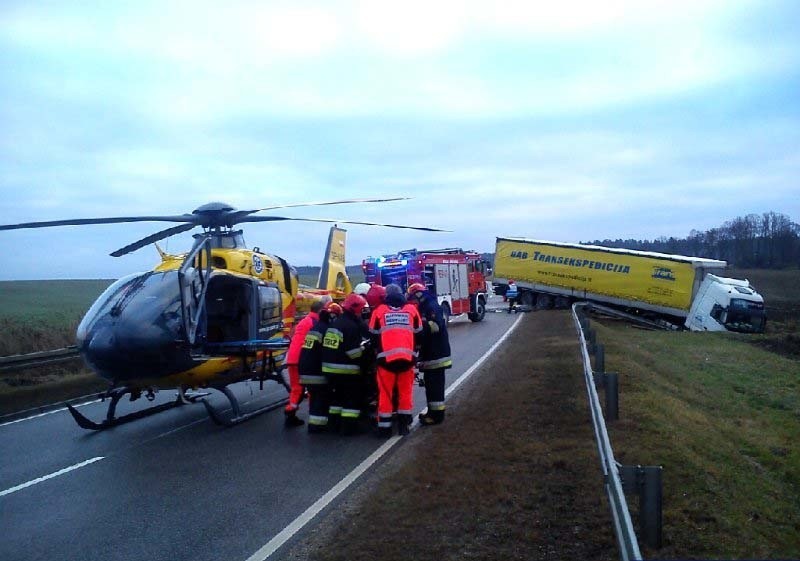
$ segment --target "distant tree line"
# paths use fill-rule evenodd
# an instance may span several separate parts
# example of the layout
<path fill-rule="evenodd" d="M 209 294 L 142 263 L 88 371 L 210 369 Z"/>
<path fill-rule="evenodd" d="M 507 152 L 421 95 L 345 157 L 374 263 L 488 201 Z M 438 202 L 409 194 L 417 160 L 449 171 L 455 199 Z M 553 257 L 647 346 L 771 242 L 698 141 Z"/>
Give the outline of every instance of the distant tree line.
<path fill-rule="evenodd" d="M 730 266 L 740 268 L 759 268 L 778 269 L 800 266 L 800 226 L 785 215 L 770 211 L 761 215 L 751 214 L 725 222 L 722 226 L 705 231 L 691 230 L 687 238 L 660 237 L 651 241 L 630 239 L 602 240 L 581 243 L 604 246 L 719 259 L 727 261 Z"/>

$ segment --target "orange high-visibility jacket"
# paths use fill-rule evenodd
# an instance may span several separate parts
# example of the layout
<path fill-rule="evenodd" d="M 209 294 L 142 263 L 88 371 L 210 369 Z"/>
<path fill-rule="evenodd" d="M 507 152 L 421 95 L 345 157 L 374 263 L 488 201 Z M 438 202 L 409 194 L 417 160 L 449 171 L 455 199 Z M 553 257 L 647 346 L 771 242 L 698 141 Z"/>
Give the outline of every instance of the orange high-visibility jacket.
<path fill-rule="evenodd" d="M 417 354 L 415 350 L 415 335 L 422 330 L 422 322 L 416 307 L 411 304 L 406 304 L 401 308 L 395 308 L 382 303 L 373 313 L 370 319 L 370 332 L 375 338 L 378 344 L 377 353 L 378 362 L 388 364 L 401 360 L 413 364 L 416 360 Z"/>
<path fill-rule="evenodd" d="M 306 335 L 314 323 L 319 320 L 319 315 L 314 312 L 310 312 L 295 327 L 289 347 L 285 364 L 291 364 L 295 365 L 299 364 L 300 353 L 304 343 Z"/>

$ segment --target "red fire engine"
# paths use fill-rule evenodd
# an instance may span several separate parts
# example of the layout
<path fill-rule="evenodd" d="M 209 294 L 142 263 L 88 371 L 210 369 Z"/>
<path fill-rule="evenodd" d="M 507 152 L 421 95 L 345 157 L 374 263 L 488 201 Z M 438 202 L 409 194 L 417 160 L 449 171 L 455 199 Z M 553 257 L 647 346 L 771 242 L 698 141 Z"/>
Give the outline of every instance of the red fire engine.
<path fill-rule="evenodd" d="M 366 282 L 379 284 L 385 286 L 391 283 L 397 284 L 405 291 L 409 285 L 418 282 L 424 284 L 430 293 L 436 295 L 447 319 L 452 315 L 468 314 L 470 320 L 477 322 L 484 318 L 487 298 L 485 277 L 487 264 L 478 253 L 457 248 L 419 251 L 415 249 L 401 251 L 396 254 L 377 257 L 369 257 L 363 261 L 362 266 Z"/>

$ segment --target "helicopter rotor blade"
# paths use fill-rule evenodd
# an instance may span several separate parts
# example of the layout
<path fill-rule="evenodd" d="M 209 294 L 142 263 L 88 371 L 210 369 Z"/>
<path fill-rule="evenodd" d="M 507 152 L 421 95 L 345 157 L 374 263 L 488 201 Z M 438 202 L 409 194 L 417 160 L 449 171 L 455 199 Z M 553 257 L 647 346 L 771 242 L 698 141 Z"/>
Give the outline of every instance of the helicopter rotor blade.
<path fill-rule="evenodd" d="M 182 215 L 164 216 L 140 216 L 70 219 L 12 224 L 0 225 L 0 231 L 5 230 L 25 229 L 77 225 L 106 224 L 138 222 L 152 221 L 175 222 L 191 222 L 193 227 L 198 221 L 198 217 L 187 214 Z"/>
<path fill-rule="evenodd" d="M 236 222 L 241 222 L 240 216 L 243 217 L 259 212 L 278 209 L 303 207 L 314 206 L 323 206 L 347 204 L 362 203 L 387 202 L 402 200 L 410 200 L 410 197 L 394 197 L 390 198 L 360 199 L 350 199 L 334 201 L 322 201 L 303 203 L 296 203 L 283 205 L 279 205 L 250 210 L 237 211 L 233 214 L 237 217 Z"/>
<path fill-rule="evenodd" d="M 184 224 L 166 229 L 148 236 L 115 251 L 110 254 L 111 256 L 118 257 L 130 253 L 148 245 L 170 236 L 175 235 L 190 230 L 196 226 L 195 224 Z"/>
<path fill-rule="evenodd" d="M 400 225 L 360 221 L 345 220 L 308 218 L 281 217 L 279 216 L 249 216 L 238 221 L 241 222 L 259 222 L 282 221 L 305 221 L 344 224 L 351 224 L 373 226 L 378 226 L 401 229 L 408 229 L 424 231 L 439 232 L 450 232 L 452 231 L 437 228 L 416 226 Z"/>

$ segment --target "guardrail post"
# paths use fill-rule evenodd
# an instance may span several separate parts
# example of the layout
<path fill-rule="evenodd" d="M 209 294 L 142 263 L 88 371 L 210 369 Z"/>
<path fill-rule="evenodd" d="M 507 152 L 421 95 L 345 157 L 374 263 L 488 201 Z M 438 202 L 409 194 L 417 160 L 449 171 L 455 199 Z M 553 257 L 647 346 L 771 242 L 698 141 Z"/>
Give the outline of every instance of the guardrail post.
<path fill-rule="evenodd" d="M 643 491 L 640 496 L 640 515 L 642 519 L 643 531 L 646 544 L 650 547 L 657 549 L 661 548 L 662 544 L 662 466 L 654 466 L 652 467 L 645 467 Z"/>
<path fill-rule="evenodd" d="M 639 498 L 639 521 L 640 533 L 649 547 L 659 550 L 662 546 L 662 466 L 637 466 L 618 466 L 624 492 L 631 494 L 637 494 Z"/>
<path fill-rule="evenodd" d="M 618 377 L 617 373 L 603 373 L 603 381 L 605 388 L 606 419 L 610 421 L 615 421 L 619 419 L 618 388 Z"/>
<path fill-rule="evenodd" d="M 594 356 L 595 356 L 594 371 L 596 372 L 605 373 L 605 365 L 604 348 L 603 344 L 597 343 Z"/>
<path fill-rule="evenodd" d="M 587 329 L 587 351 L 592 354 L 594 354 L 596 349 L 596 331 L 593 329 Z"/>

